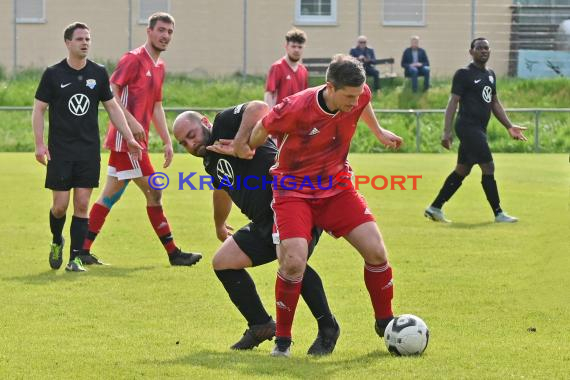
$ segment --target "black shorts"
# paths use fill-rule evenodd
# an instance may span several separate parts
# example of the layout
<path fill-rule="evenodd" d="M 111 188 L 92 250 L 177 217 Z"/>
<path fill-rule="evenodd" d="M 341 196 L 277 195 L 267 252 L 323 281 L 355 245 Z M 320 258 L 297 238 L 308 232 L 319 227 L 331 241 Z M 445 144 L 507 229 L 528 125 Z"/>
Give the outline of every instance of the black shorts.
<path fill-rule="evenodd" d="M 45 184 L 45 188 L 57 191 L 68 191 L 72 188 L 96 188 L 99 186 L 100 166 L 100 158 L 98 157 L 92 160 L 68 161 L 70 160 L 53 159 L 48 161 Z"/>
<path fill-rule="evenodd" d="M 493 161 L 493 159 L 485 131 L 479 128 L 457 128 L 456 133 L 460 143 L 458 150 L 458 156 L 457 163 L 470 166 L 477 164 L 488 163 Z"/>
<path fill-rule="evenodd" d="M 237 231 L 232 237 L 238 246 L 251 260 L 254 267 L 268 263 L 272 261 L 276 260 L 276 246 L 273 242 L 272 236 L 273 228 L 273 218 L 272 216 L 257 222 L 251 222 Z M 323 230 L 314 228 L 312 232 L 313 237 L 309 247 L 309 257 L 313 252 Z"/>

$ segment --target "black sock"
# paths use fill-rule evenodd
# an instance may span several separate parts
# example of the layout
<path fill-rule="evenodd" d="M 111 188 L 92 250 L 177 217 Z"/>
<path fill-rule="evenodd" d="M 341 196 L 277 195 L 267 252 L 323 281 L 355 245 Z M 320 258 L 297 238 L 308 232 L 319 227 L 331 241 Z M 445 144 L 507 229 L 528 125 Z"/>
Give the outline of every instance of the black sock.
<path fill-rule="evenodd" d="M 73 216 L 70 228 L 71 241 L 70 246 L 70 260 L 76 259 L 74 258 L 81 253 L 83 242 L 87 233 L 88 227 L 88 218 L 84 218 Z"/>
<path fill-rule="evenodd" d="M 449 200 L 461 185 L 465 177 L 458 174 L 457 172 L 453 171 L 446 179 L 444 183 L 437 196 L 433 202 L 431 206 L 440 209 L 442 208 L 444 203 Z"/>
<path fill-rule="evenodd" d="M 51 210 L 50 211 L 49 218 L 50 228 L 52 235 L 52 243 L 57 244 L 61 244 L 62 242 L 62 233 L 66 218 L 66 217 L 65 213 L 61 218 L 56 218 L 53 214 Z"/>
<path fill-rule="evenodd" d="M 487 175 L 483 174 L 481 183 L 487 199 L 493 211 L 495 216 L 502 212 L 500 205 L 500 201 L 499 196 L 497 185 L 493 175 Z"/>
<path fill-rule="evenodd" d="M 266 311 L 256 290 L 255 284 L 245 269 L 237 270 L 215 270 L 216 275 L 226 290 L 231 300 L 248 322 L 249 326 L 267 323 L 271 318 Z"/>
<path fill-rule="evenodd" d="M 321 279 L 315 270 L 308 265 L 307 266 L 303 277 L 303 281 L 301 290 L 301 294 L 304 300 L 317 322 L 320 329 L 327 327 L 334 327 L 335 325 L 327 300 L 323 285 Z"/>

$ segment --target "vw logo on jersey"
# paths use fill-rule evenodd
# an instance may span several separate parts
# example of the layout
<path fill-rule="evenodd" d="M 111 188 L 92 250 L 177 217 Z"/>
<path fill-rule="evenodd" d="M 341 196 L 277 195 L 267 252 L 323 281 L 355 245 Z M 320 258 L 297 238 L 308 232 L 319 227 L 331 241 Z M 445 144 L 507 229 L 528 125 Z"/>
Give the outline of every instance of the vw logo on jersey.
<path fill-rule="evenodd" d="M 219 159 L 217 164 L 216 171 L 217 176 L 221 184 L 225 186 L 233 186 L 235 181 L 233 169 L 231 165 L 227 160 L 223 159 Z"/>
<path fill-rule="evenodd" d="M 491 103 L 492 97 L 492 90 L 490 86 L 485 86 L 483 89 L 482 93 L 482 97 L 485 102 L 490 103 Z"/>
<path fill-rule="evenodd" d="M 90 101 L 88 97 L 83 94 L 80 93 L 73 95 L 70 99 L 68 103 L 68 107 L 71 113 L 77 116 L 82 116 L 86 114 L 89 109 Z"/>

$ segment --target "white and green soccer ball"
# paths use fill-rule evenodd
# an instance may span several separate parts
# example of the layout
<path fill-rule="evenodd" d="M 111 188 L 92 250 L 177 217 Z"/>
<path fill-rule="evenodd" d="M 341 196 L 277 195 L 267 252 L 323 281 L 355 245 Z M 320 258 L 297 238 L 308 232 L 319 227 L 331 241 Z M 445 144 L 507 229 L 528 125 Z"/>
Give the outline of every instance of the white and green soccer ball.
<path fill-rule="evenodd" d="M 420 318 L 411 314 L 404 314 L 394 318 L 388 325 L 385 330 L 384 339 L 387 349 L 393 354 L 399 356 L 421 355 L 427 347 L 429 339 L 429 331 L 425 322 Z"/>

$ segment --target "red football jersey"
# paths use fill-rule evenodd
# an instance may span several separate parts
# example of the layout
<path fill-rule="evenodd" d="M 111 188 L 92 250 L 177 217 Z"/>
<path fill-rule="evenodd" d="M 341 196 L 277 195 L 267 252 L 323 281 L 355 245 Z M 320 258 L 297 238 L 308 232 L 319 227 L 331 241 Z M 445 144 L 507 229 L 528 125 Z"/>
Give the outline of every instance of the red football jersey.
<path fill-rule="evenodd" d="M 273 63 L 269 71 L 266 83 L 266 91 L 273 93 L 277 91 L 276 104 L 280 103 L 285 97 L 292 95 L 300 91 L 307 89 L 308 85 L 308 72 L 305 66 L 301 64 L 298 64 L 296 72 L 291 68 L 285 59 L 285 57 Z"/>
<path fill-rule="evenodd" d="M 123 55 L 109 81 L 119 86 L 121 90 L 119 95 L 122 103 L 125 107 L 136 119 L 141 124 L 145 131 L 146 135 L 146 142 L 148 142 L 149 129 L 152 118 L 155 103 L 162 100 L 162 87 L 165 75 L 165 70 L 164 63 L 160 58 L 155 62 L 150 55 L 144 46 L 142 46 Z M 104 146 L 114 151 L 128 151 L 127 145 L 122 136 L 117 130 L 114 125 L 110 123 Z M 138 142 L 145 149 L 147 149 L 147 143 Z"/>
<path fill-rule="evenodd" d="M 268 133 L 279 138 L 281 142 L 275 164 L 269 172 L 276 177 L 274 196 L 291 196 L 307 198 L 322 198 L 334 195 L 343 190 L 340 186 L 348 184 L 345 178 L 344 182 L 338 174 L 345 173 L 352 173 L 347 158 L 351 141 L 356 129 L 357 123 L 364 109 L 371 100 L 371 91 L 366 84 L 364 90 L 359 98 L 356 106 L 349 112 L 328 113 L 318 103 L 318 93 L 324 86 L 310 88 L 289 97 L 274 107 L 262 120 L 262 124 Z"/>

